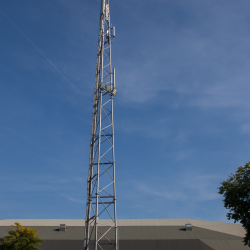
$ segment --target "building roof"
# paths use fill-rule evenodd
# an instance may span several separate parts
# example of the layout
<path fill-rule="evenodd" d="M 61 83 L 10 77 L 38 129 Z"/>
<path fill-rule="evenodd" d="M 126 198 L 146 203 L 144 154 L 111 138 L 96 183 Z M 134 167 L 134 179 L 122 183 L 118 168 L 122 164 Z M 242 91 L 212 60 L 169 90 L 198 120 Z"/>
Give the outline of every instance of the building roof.
<path fill-rule="evenodd" d="M 118 231 L 120 246 L 120 250 L 124 249 L 151 250 L 160 248 L 169 249 L 182 250 L 186 249 L 218 250 L 247 250 L 248 248 L 242 243 L 245 232 L 241 225 L 236 224 L 187 219 L 134 219 L 136 220 L 129 219 L 123 220 L 118 220 Z M 42 244 L 41 249 L 70 249 L 67 245 L 72 246 L 72 244 L 76 246 L 82 246 L 84 235 L 84 220 L 67 220 L 63 219 L 41 220 L 24 220 L 12 219 L 10 220 L 0 220 L 0 237 L 7 234 L 8 231 L 15 222 L 19 222 L 21 225 L 36 229 L 41 238 L 46 241 Z M 66 224 L 68 230 L 64 231 L 58 231 L 60 224 Z M 185 224 L 192 224 L 192 231 L 185 231 Z M 107 220 L 100 220 L 101 225 L 107 225 L 111 222 Z M 112 239 L 112 234 L 107 237 Z M 63 246 L 62 248 L 58 245 Z"/>
<path fill-rule="evenodd" d="M 119 227 L 130 226 L 128 227 L 137 226 L 185 226 L 185 224 L 191 224 L 196 227 L 212 230 L 219 232 L 233 235 L 241 237 L 245 237 L 245 229 L 241 225 L 237 224 L 209 221 L 190 219 L 118 219 L 117 223 Z M 68 226 L 85 226 L 85 219 L 9 219 L 7 220 L 0 220 L 0 226 L 10 226 L 17 222 L 24 226 L 58 226 L 61 224 L 65 224 Z M 100 224 L 106 226 L 110 225 L 111 221 L 109 220 L 100 220 Z"/>

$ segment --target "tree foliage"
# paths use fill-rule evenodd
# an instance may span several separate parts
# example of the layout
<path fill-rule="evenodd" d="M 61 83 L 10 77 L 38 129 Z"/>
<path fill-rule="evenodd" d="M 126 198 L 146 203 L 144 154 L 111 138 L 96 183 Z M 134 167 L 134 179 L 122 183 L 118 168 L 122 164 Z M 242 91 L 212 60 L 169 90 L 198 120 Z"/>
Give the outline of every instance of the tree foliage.
<path fill-rule="evenodd" d="M 219 194 L 223 194 L 224 200 L 223 200 L 225 208 L 230 209 L 230 213 L 227 213 L 227 217 L 229 220 L 232 219 L 236 222 L 238 221 L 242 224 L 246 231 L 246 234 L 244 239 L 244 243 L 250 247 L 250 162 L 247 162 L 244 167 L 240 166 L 234 174 L 229 175 L 229 178 L 221 183 L 223 185 L 219 189 Z"/>
<path fill-rule="evenodd" d="M 15 230 L 11 230 L 7 233 L 10 235 L 0 238 L 0 249 L 3 250 L 39 250 L 38 246 L 36 245 L 40 245 L 42 241 L 37 233 L 37 230 L 29 228 L 25 228 L 18 223 L 16 221 L 15 225 L 11 226 L 17 229 Z"/>

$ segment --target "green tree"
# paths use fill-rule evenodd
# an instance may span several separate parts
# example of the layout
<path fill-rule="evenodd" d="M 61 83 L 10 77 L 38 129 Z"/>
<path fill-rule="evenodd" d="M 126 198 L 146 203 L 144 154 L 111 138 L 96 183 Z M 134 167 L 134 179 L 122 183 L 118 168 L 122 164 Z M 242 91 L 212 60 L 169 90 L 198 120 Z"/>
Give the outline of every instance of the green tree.
<path fill-rule="evenodd" d="M 36 245 L 40 245 L 42 241 L 37 233 L 37 230 L 29 228 L 25 228 L 18 223 L 16 221 L 15 225 L 11 226 L 17 229 L 15 230 L 11 230 L 7 233 L 10 235 L 0 238 L 0 249 L 3 250 L 39 250 L 38 246 Z"/>
<path fill-rule="evenodd" d="M 228 220 L 233 219 L 235 224 L 238 220 L 242 224 L 246 231 L 246 234 L 244 238 L 244 243 L 250 247 L 250 162 L 247 162 L 244 167 L 240 166 L 235 173 L 236 174 L 231 174 L 227 180 L 222 182 L 222 186 L 218 188 L 220 194 L 223 194 L 224 200 L 223 200 L 225 209 L 226 208 L 231 210 L 228 214 L 227 212 L 227 216 Z"/>

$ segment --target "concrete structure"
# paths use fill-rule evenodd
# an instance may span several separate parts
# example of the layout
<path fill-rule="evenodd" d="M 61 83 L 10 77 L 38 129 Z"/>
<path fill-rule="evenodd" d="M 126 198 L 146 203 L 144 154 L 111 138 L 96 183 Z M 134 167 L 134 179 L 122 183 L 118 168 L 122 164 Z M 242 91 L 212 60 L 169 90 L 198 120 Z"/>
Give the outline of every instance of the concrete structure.
<path fill-rule="evenodd" d="M 170 250 L 246 250 L 250 248 L 244 246 L 243 239 L 245 232 L 241 225 L 236 224 L 187 219 L 122 219 L 118 221 L 119 246 L 119 250 L 160 250 L 158 249 Z M 10 220 L 0 220 L 0 237 L 7 235 L 7 231 L 11 229 L 11 225 L 17 222 L 26 227 L 35 228 L 41 236 L 44 241 L 40 247 L 41 250 L 54 250 L 58 249 L 63 250 L 83 250 L 84 228 L 85 220 L 57 219 L 26 220 L 20 219 L 12 219 Z M 59 231 L 60 224 L 66 224 L 66 231 Z M 192 224 L 192 230 L 186 230 L 186 224 Z M 109 221 L 102 220 L 101 223 L 107 225 Z M 105 227 L 102 228 L 105 232 Z"/>

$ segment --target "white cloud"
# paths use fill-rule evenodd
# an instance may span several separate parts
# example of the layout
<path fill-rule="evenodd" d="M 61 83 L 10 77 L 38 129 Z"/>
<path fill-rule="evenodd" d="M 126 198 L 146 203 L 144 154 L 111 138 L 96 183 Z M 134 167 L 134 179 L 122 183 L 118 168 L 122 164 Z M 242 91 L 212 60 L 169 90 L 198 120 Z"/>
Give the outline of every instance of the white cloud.
<path fill-rule="evenodd" d="M 80 184 L 81 185 L 86 182 L 86 180 L 77 176 L 71 176 L 67 178 L 65 177 L 59 177 L 55 175 L 50 174 L 46 175 L 38 174 L 28 174 L 18 175 L 12 174 L 11 176 L 6 174 L 0 176 L 0 183 L 8 187 L 8 191 L 12 191 L 14 190 L 17 192 L 30 192 L 37 191 L 41 192 L 48 191 L 54 191 L 52 192 L 68 189 L 66 190 L 71 190 L 75 188 Z"/>
<path fill-rule="evenodd" d="M 155 120 L 155 119 L 148 122 L 143 119 L 139 119 L 135 120 L 134 119 L 126 120 L 125 119 L 117 123 L 116 129 L 121 130 L 126 133 L 129 134 L 133 134 L 135 133 L 140 135 L 144 137 L 155 138 L 163 138 L 168 136 L 169 134 L 169 129 L 168 131 L 169 126 L 169 122 L 167 119 L 163 118 L 161 119 Z"/>
<path fill-rule="evenodd" d="M 141 192 L 146 194 L 150 196 L 156 196 L 172 200 L 184 200 L 185 198 L 185 197 L 184 193 L 179 190 L 175 190 L 175 187 L 170 187 L 172 188 L 162 185 L 158 185 L 158 187 L 157 188 L 147 185 L 149 184 L 143 183 L 137 183 L 135 184 L 134 184 L 136 189 L 137 189 Z"/>
<path fill-rule="evenodd" d="M 195 152 L 195 150 L 193 149 L 189 149 L 191 148 L 188 149 L 180 150 L 173 153 L 174 158 L 178 161 L 182 161 L 186 159 L 191 158 Z"/>
<path fill-rule="evenodd" d="M 163 100 L 157 99 L 164 92 L 166 100 L 173 91 L 180 97 L 180 101 L 181 106 L 194 106 L 200 108 L 235 108 L 242 109 L 249 108 L 250 104 L 248 96 L 250 89 L 249 81 L 250 77 L 249 69 L 250 65 L 250 61 L 247 52 L 249 49 L 249 34 L 244 30 L 246 27 L 245 17 L 239 18 L 238 14 L 241 9 L 244 9 L 244 2 L 234 12 L 235 7 L 232 2 L 226 6 L 222 3 L 214 5 L 206 4 L 206 12 L 203 8 L 197 1 L 193 1 L 187 5 L 190 13 L 187 13 L 189 19 L 191 15 L 199 21 L 194 23 L 188 19 L 186 25 L 174 28 L 173 21 L 168 15 L 164 21 L 156 27 L 154 25 L 147 27 L 140 42 L 140 50 L 134 51 L 133 58 L 129 58 L 125 61 L 118 61 L 118 66 L 122 69 L 117 75 L 118 79 L 117 84 L 120 88 L 121 101 L 127 103 L 142 103 L 146 105 L 153 102 L 161 104 Z M 205 11 L 205 15 L 201 18 L 200 10 Z M 186 5 L 182 2 L 182 7 Z"/>
<path fill-rule="evenodd" d="M 242 125 L 240 129 L 243 134 L 250 134 L 250 123 L 246 123 Z"/>
<path fill-rule="evenodd" d="M 123 183 L 123 186 L 126 185 L 130 186 L 131 185 L 137 190 L 134 194 L 134 196 L 136 192 L 139 197 L 142 194 L 146 195 L 147 199 L 152 199 L 155 197 L 159 197 L 167 199 L 165 200 L 182 201 L 187 201 L 187 200 L 196 202 L 203 201 L 209 201 L 218 199 L 221 196 L 216 192 L 218 192 L 217 188 L 219 177 L 212 175 L 198 175 L 194 173 L 190 173 L 188 174 L 178 174 L 178 176 L 172 176 L 170 181 L 166 179 L 160 178 L 156 179 L 152 178 L 149 182 L 139 180 L 128 183 Z"/>
<path fill-rule="evenodd" d="M 67 198 L 68 200 L 82 204 L 83 204 L 87 203 L 85 201 L 73 198 L 71 196 L 64 194 L 60 194 L 63 196 Z"/>
<path fill-rule="evenodd" d="M 182 182 L 184 188 L 188 190 L 190 196 L 194 196 L 193 197 L 193 199 L 199 200 L 214 200 L 219 198 L 221 196 L 216 192 L 218 192 L 217 188 L 219 177 L 214 175 L 192 175 L 190 174 L 186 176 L 186 177 Z"/>

